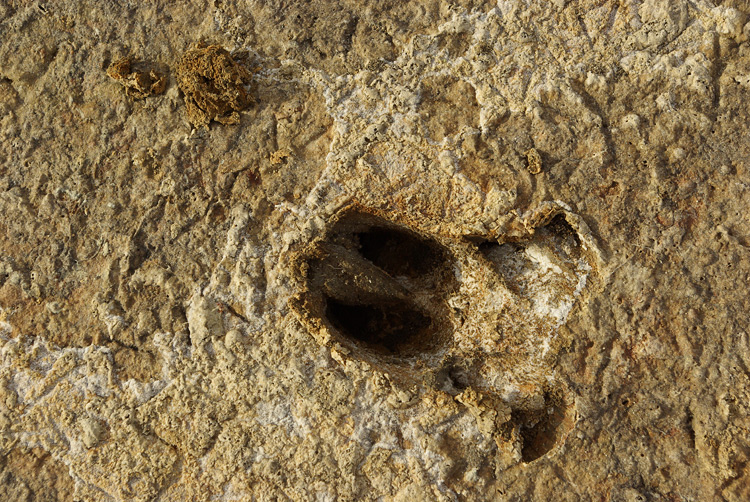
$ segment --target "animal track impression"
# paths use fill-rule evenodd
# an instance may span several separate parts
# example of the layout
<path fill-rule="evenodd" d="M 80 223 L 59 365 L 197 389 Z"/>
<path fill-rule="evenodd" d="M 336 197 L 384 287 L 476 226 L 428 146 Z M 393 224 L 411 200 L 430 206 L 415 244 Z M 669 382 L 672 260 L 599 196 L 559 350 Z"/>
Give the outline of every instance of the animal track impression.
<path fill-rule="evenodd" d="M 475 416 L 481 432 L 494 438 L 508 465 L 520 461 L 530 462 L 543 456 L 562 443 L 574 424 L 573 396 L 554 381 L 549 354 L 559 327 L 564 323 L 586 283 L 591 266 L 588 254 L 596 249 L 585 225 L 577 216 L 552 202 L 517 220 L 512 232 L 498 239 L 449 239 L 426 235 L 353 205 L 333 216 L 326 232 L 295 257 L 303 289 L 291 302 L 294 312 L 320 344 L 334 348 L 344 357 L 364 361 L 394 385 L 423 392 L 436 391 L 448 393 Z"/>
<path fill-rule="evenodd" d="M 444 296 L 457 288 L 450 266 L 452 261 L 449 253 L 435 241 L 370 214 L 350 212 L 338 218 L 326 240 L 317 243 L 307 255 L 305 263 L 308 286 L 306 309 L 315 317 L 328 324 L 337 341 L 376 363 L 400 364 L 435 352 L 449 342 L 450 324 Z"/>

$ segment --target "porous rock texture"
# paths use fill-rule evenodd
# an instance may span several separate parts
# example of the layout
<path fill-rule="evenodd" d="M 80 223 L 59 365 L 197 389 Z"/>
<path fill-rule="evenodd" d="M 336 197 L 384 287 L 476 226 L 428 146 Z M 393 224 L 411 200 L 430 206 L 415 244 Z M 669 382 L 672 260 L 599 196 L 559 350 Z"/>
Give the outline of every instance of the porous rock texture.
<path fill-rule="evenodd" d="M 750 7 L 744 0 L 629 0 L 263 1 L 245 0 L 124 2 L 9 0 L 0 8 L 0 500 L 19 500 L 399 500 L 744 501 L 750 499 L 750 133 Z M 229 88 L 202 74 L 190 81 L 207 99 L 185 96 L 178 82 L 180 61 L 219 71 L 200 51 L 209 47 L 233 77 Z M 128 92 L 106 72 L 125 57 L 168 77 L 163 95 L 123 73 Z"/>

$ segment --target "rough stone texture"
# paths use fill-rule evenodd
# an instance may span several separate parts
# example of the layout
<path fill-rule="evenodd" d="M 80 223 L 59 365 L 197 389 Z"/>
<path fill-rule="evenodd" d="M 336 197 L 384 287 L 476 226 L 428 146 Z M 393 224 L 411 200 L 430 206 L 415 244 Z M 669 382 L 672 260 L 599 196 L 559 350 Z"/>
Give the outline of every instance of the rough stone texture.
<path fill-rule="evenodd" d="M 750 219 L 750 22 L 750 6 L 742 0 L 486 1 L 133 2 L 16 1 L 0 3 L 0 487 L 2 500 L 712 500 L 743 501 L 750 498 Z M 193 130 L 176 72 L 182 56 L 199 42 L 225 48 L 249 81 L 234 92 L 256 102 L 245 109 L 218 103 Z M 135 101 L 106 71 L 126 54 L 168 76 L 165 92 Z M 207 121 L 234 111 L 239 123 L 227 125 Z"/>

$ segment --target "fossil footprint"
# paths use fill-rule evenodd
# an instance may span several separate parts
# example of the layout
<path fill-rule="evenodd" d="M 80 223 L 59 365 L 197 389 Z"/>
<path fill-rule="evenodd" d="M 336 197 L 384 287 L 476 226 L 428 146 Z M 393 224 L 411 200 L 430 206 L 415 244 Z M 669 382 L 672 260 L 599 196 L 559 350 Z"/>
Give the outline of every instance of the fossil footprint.
<path fill-rule="evenodd" d="M 481 238 L 451 239 L 426 235 L 357 206 L 346 207 L 331 219 L 327 231 L 299 254 L 296 261 L 304 288 L 292 301 L 293 310 L 319 343 L 336 349 L 339 354 L 368 363 L 374 372 L 381 372 L 397 387 L 447 392 L 472 413 L 482 433 L 493 436 L 507 464 L 538 459 L 563 442 L 575 419 L 572 395 L 550 379 L 550 354 L 559 326 L 563 324 L 585 286 L 592 262 L 587 253 L 595 246 L 581 238 L 588 234 L 584 223 L 558 205 L 547 204 L 510 225 L 500 239 Z"/>
<path fill-rule="evenodd" d="M 449 344 L 452 326 L 445 298 L 457 289 L 457 282 L 451 267 L 453 261 L 450 252 L 434 240 L 371 214 L 353 211 L 339 216 L 326 238 L 314 244 L 304 255 L 304 271 L 307 281 L 307 290 L 301 299 L 306 319 L 315 318 L 327 328 L 322 342 L 326 343 L 329 337 L 375 364 L 408 365 L 440 352 Z"/>

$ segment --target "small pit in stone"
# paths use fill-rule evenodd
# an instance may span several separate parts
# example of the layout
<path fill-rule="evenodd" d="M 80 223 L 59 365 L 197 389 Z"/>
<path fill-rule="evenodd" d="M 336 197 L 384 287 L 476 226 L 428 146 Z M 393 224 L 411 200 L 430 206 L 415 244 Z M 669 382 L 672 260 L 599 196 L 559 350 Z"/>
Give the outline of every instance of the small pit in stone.
<path fill-rule="evenodd" d="M 573 425 L 571 411 L 560 399 L 547 394 L 545 398 L 546 404 L 542 410 L 514 412 L 514 419 L 519 425 L 519 431 L 522 442 L 521 454 L 523 461 L 527 463 L 532 462 L 544 456 L 563 442 Z"/>
<path fill-rule="evenodd" d="M 433 341 L 429 335 L 429 329 L 433 322 L 430 318 L 415 310 L 402 305 L 350 305 L 328 297 L 326 309 L 326 316 L 339 331 L 362 343 L 367 347 L 375 352 L 388 355 L 411 356 L 432 348 Z"/>
<path fill-rule="evenodd" d="M 469 238 L 468 240 L 477 245 L 480 252 L 487 258 L 501 248 L 507 248 L 511 250 L 517 250 L 525 248 L 529 243 L 538 242 L 542 242 L 554 247 L 557 252 L 561 252 L 565 258 L 570 259 L 572 251 L 580 248 L 581 244 L 577 234 L 566 220 L 564 216 L 558 215 L 553 218 L 545 225 L 536 229 L 535 233 L 528 241 L 518 242 L 511 242 L 500 244 L 496 241 L 486 241 L 480 238 Z"/>
<path fill-rule="evenodd" d="M 470 386 L 470 381 L 469 372 L 466 368 L 454 361 L 450 361 L 436 374 L 436 387 L 454 396 L 460 393 Z"/>
<path fill-rule="evenodd" d="M 586 267 L 582 260 L 582 245 L 576 233 L 561 214 L 553 218 L 546 224 L 536 229 L 533 235 L 524 240 L 501 243 L 494 241 L 474 242 L 479 252 L 512 292 L 521 295 L 530 295 L 546 289 L 550 298 L 572 295 Z"/>

